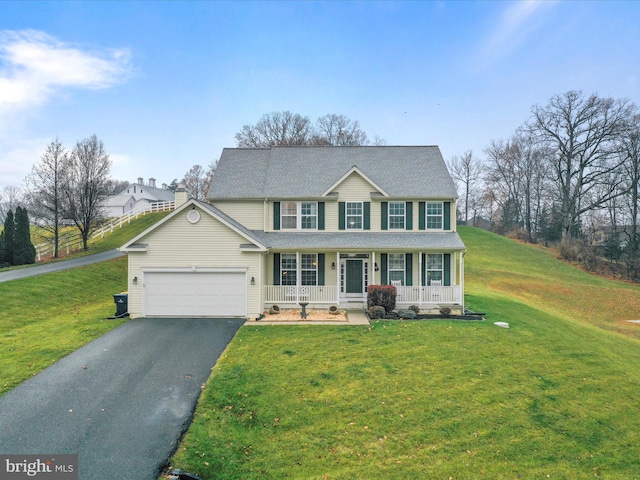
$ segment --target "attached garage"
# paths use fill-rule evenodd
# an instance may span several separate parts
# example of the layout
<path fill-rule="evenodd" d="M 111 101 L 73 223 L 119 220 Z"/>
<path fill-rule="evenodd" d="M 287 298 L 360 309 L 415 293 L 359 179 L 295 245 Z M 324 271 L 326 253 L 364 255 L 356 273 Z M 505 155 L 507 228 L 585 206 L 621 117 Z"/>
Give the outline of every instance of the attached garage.
<path fill-rule="evenodd" d="M 153 269 L 143 269 L 143 315 L 149 317 L 157 316 L 172 317 L 243 317 L 247 315 L 247 276 L 245 269 L 198 269 L 192 270 L 172 269 L 165 271 Z"/>

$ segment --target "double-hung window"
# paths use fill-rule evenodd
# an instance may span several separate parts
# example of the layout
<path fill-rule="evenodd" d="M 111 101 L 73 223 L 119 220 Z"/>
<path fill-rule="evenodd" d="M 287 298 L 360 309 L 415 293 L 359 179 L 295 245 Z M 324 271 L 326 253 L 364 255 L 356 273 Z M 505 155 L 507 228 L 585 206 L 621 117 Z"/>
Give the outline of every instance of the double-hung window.
<path fill-rule="evenodd" d="M 405 202 L 389 202 L 388 207 L 388 225 L 389 229 L 405 229 Z"/>
<path fill-rule="evenodd" d="M 443 206 L 442 202 L 428 202 L 426 206 L 426 229 L 443 229 Z"/>
<path fill-rule="evenodd" d="M 318 267 L 317 254 L 301 254 L 301 285 L 306 286 L 313 286 L 317 285 L 318 273 Z"/>
<path fill-rule="evenodd" d="M 280 209 L 280 224 L 282 229 L 298 230 L 303 229 L 307 229 L 316 230 L 318 225 L 318 206 L 317 202 L 289 202 L 281 202 Z"/>
<path fill-rule="evenodd" d="M 401 281 L 402 285 L 406 285 L 405 278 L 405 255 L 400 253 L 390 253 L 388 257 L 388 273 L 389 283 L 396 281 Z"/>
<path fill-rule="evenodd" d="M 297 229 L 297 210 L 298 206 L 297 202 L 281 202 L 281 229 Z"/>
<path fill-rule="evenodd" d="M 300 255 L 300 284 L 304 286 L 315 286 L 318 282 L 318 258 L 317 254 L 308 254 L 304 253 Z M 297 257 L 295 253 L 283 253 L 280 257 L 280 267 L 281 285 L 297 285 Z"/>
<path fill-rule="evenodd" d="M 350 229 L 361 230 L 363 227 L 363 202 L 346 202 L 346 229 Z"/>
<path fill-rule="evenodd" d="M 426 269 L 427 279 L 427 285 L 431 285 L 431 281 L 443 281 L 443 254 L 428 254 L 426 259 L 427 263 Z"/>
<path fill-rule="evenodd" d="M 300 210 L 301 216 L 300 225 L 301 229 L 317 229 L 317 202 L 300 202 Z"/>
<path fill-rule="evenodd" d="M 281 257 L 281 285 L 296 285 L 297 266 L 296 263 L 296 254 L 282 253 L 280 259 Z"/>

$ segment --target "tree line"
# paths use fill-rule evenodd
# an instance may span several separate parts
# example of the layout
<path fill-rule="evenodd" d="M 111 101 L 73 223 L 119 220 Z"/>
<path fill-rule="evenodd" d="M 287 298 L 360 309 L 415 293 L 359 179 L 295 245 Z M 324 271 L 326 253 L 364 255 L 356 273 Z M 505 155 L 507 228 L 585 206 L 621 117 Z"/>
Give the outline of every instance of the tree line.
<path fill-rule="evenodd" d="M 111 162 L 103 143 L 95 134 L 68 149 L 56 138 L 46 148 L 39 161 L 32 166 L 31 173 L 24 179 L 24 189 L 8 185 L 0 194 L 0 222 L 4 221 L 20 208 L 26 214 L 28 209 L 34 222 L 46 233 L 42 236 L 53 244 L 53 256 L 58 258 L 63 228 L 72 225 L 79 231 L 86 251 L 91 232 L 105 219 L 105 204 L 109 196 L 118 194 L 130 186 L 129 182 L 112 179 L 110 175 Z M 278 145 L 332 145 L 351 146 L 371 144 L 366 133 L 361 129 L 358 121 L 353 121 L 344 115 L 330 114 L 320 117 L 313 124 L 307 116 L 284 111 L 265 114 L 254 125 L 246 125 L 235 135 L 237 148 L 263 148 Z M 167 188 L 175 192 L 179 184 L 183 185 L 190 198 L 205 200 L 215 174 L 217 162 L 213 161 L 206 168 L 196 164 L 187 171 L 179 182 L 176 177 Z M 384 145 L 386 141 L 376 136 L 373 145 Z M 0 263 L 13 263 L 12 259 Z"/>
<path fill-rule="evenodd" d="M 574 90 L 552 96 L 546 105 L 533 105 L 529 119 L 516 129 L 510 138 L 491 141 L 484 151 L 484 159 L 479 158 L 470 151 L 450 159 L 449 167 L 461 190 L 460 219 L 471 224 L 485 223 L 499 233 L 514 235 L 531 242 L 558 243 L 562 256 L 582 262 L 587 268 L 595 268 L 598 258 L 604 256 L 612 263 L 625 265 L 627 278 L 640 281 L 640 237 L 638 211 L 638 200 L 640 177 L 640 112 L 637 106 L 627 99 L 616 99 Z"/>

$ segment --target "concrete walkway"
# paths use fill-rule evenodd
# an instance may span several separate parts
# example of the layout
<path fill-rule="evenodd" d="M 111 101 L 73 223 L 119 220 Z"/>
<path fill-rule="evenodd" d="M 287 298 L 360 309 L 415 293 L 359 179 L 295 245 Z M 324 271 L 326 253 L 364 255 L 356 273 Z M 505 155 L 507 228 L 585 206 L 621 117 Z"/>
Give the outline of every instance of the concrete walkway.
<path fill-rule="evenodd" d="M 31 266 L 19 269 L 0 272 L 0 283 L 13 280 L 35 276 L 43 274 L 70 269 L 117 258 L 125 255 L 116 249 L 108 251 L 67 260 L 63 260 L 44 264 Z"/>

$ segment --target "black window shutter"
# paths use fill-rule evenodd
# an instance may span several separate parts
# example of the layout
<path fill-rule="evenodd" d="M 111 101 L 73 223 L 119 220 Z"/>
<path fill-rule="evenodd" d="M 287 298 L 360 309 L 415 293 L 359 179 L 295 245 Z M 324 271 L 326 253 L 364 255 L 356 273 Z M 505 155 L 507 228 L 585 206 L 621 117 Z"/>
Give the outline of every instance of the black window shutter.
<path fill-rule="evenodd" d="M 443 286 L 450 286 L 451 284 L 451 274 L 450 270 L 451 256 L 450 254 L 444 254 L 444 260 L 443 258 L 444 268 L 444 277 Z"/>
<path fill-rule="evenodd" d="M 324 230 L 325 228 L 325 203 L 323 202 L 318 202 L 318 212 L 317 210 L 318 218 L 318 230 Z"/>
<path fill-rule="evenodd" d="M 317 279 L 317 283 L 320 287 L 325 285 L 325 254 L 320 252 L 317 256 L 318 265 L 317 272 L 318 277 Z"/>
<path fill-rule="evenodd" d="M 363 202 L 363 229 L 366 230 L 370 230 L 370 202 Z"/>
<path fill-rule="evenodd" d="M 280 230 L 280 202 L 274 202 L 273 205 L 273 226 L 274 230 Z"/>
<path fill-rule="evenodd" d="M 412 280 L 412 270 L 413 264 L 412 259 L 412 255 L 413 254 L 409 253 L 405 255 L 405 285 L 407 286 L 411 286 L 413 285 Z"/>
<path fill-rule="evenodd" d="M 339 230 L 344 230 L 345 228 L 345 202 L 339 202 Z"/>
<path fill-rule="evenodd" d="M 273 284 L 276 285 L 280 285 L 280 266 L 281 268 L 280 261 L 280 254 L 278 253 L 274 253 L 273 258 L 274 259 L 273 264 Z"/>
<path fill-rule="evenodd" d="M 425 230 L 426 228 L 426 202 L 419 202 L 419 230 Z"/>
<path fill-rule="evenodd" d="M 405 224 L 406 230 L 412 230 L 413 228 L 413 202 L 406 202 L 405 215 Z"/>
<path fill-rule="evenodd" d="M 421 281 L 422 286 L 426 286 L 426 254 L 423 253 L 422 256 L 422 277 Z"/>
<path fill-rule="evenodd" d="M 388 230 L 388 202 L 381 202 L 381 230 Z"/>
<path fill-rule="evenodd" d="M 451 203 L 449 202 L 444 202 L 443 213 L 444 217 L 443 222 L 443 229 L 446 230 L 450 230 L 451 226 L 450 227 L 451 207 Z"/>
<path fill-rule="evenodd" d="M 380 268 L 381 274 L 381 284 L 383 285 L 387 285 L 388 283 L 388 272 L 387 268 L 388 258 L 388 254 L 383 253 L 380 260 L 381 262 Z"/>

